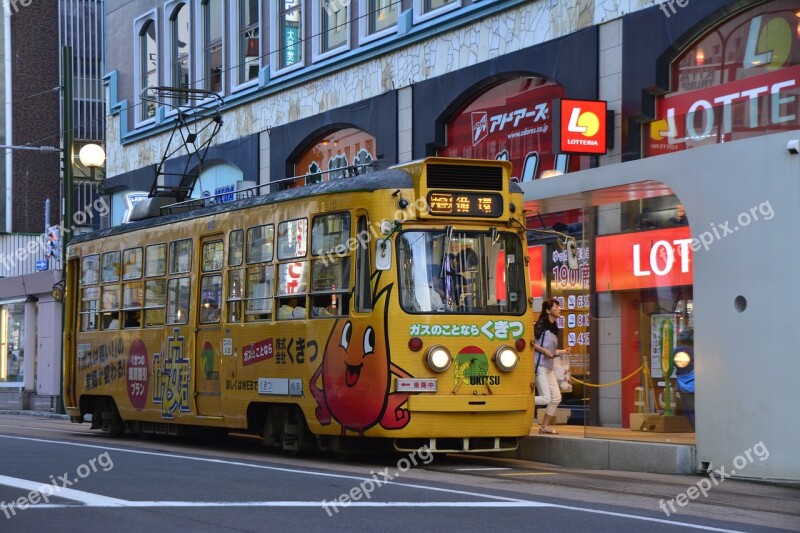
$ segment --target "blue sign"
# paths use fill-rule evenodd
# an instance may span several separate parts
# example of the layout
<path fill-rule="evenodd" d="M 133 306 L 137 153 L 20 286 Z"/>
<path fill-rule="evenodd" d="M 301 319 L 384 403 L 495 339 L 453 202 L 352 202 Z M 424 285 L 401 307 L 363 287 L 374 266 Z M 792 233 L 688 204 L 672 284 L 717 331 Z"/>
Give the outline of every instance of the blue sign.
<path fill-rule="evenodd" d="M 43 271 L 48 270 L 48 261 L 46 260 L 36 260 L 36 266 L 35 264 L 36 271 Z"/>
<path fill-rule="evenodd" d="M 230 202 L 235 200 L 235 185 L 232 184 L 221 187 L 215 188 L 214 195 L 217 196 L 215 203 L 225 203 Z"/>

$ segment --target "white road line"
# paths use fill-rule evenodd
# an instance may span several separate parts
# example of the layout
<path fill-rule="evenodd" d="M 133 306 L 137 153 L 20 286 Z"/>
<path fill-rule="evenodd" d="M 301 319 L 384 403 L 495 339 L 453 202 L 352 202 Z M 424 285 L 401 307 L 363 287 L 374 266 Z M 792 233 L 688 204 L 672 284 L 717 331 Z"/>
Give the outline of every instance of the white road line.
<path fill-rule="evenodd" d="M 328 473 L 254 464 L 236 461 L 179 455 L 175 453 L 154 452 L 110 447 L 26 437 L 0 435 L 0 439 L 11 439 L 89 448 L 135 454 L 164 457 L 174 460 L 178 459 L 252 468 L 289 473 L 354 480 L 359 482 L 366 481 L 375 481 L 374 477 L 362 477 L 349 475 Z M 405 488 L 414 488 L 437 492 L 442 492 L 502 501 L 515 502 L 526 501 L 516 498 L 511 498 L 489 494 L 427 486 L 410 483 L 399 483 L 381 479 L 380 473 L 390 470 L 389 475 L 397 474 L 397 469 L 388 468 L 375 472 L 382 485 L 387 484 Z"/>
<path fill-rule="evenodd" d="M 411 484 L 387 482 L 399 486 L 500 500 L 492 502 L 350 502 L 351 507 L 459 507 L 464 508 L 475 507 L 550 508 L 604 515 L 702 530 L 729 533 L 740 533 L 736 531 L 695 524 L 641 516 L 637 515 L 517 499 L 478 493 Z M 326 473 L 260 465 L 240 462 L 164 453 L 125 449 L 25 437 L 0 435 L 0 438 L 29 441 L 106 450 L 128 453 L 214 463 L 293 473 L 364 481 L 374 479 L 347 475 Z M 323 502 L 300 502 L 296 501 L 278 502 L 171 502 L 119 500 L 89 493 L 84 493 L 88 499 L 89 495 L 108 499 L 108 504 L 87 503 L 81 508 L 88 507 L 233 507 L 237 506 L 252 507 L 323 507 Z M 68 505 L 40 504 L 27 509 L 47 509 L 73 507 Z M 38 488 L 42 484 L 30 482 Z M 83 491 L 73 491 L 79 494 Z"/>
<path fill-rule="evenodd" d="M 42 497 L 41 499 L 56 497 L 67 499 L 83 503 L 89 506 L 112 507 L 124 506 L 128 501 L 119 499 L 86 492 L 63 487 L 59 485 L 48 484 L 0 475 L 0 485 L 3 485 L 26 490 L 38 492 Z"/>

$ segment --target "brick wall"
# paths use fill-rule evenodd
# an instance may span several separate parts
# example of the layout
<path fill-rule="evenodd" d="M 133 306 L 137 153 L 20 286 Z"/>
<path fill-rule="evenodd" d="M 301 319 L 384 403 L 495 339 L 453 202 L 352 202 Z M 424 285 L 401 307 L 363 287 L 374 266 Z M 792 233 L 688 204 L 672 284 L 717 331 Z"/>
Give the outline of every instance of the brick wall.
<path fill-rule="evenodd" d="M 11 17 L 11 33 L 13 144 L 18 145 L 28 144 L 60 146 L 60 122 L 59 91 L 52 91 L 40 94 L 59 85 L 59 60 L 60 52 L 58 30 L 58 1 L 35 2 L 14 12 Z M 22 151 L 16 150 L 13 155 L 13 191 L 12 228 L 14 232 L 42 232 L 44 228 L 44 205 L 47 198 L 51 199 L 51 223 L 59 219 L 60 191 L 60 158 L 58 153 Z"/>

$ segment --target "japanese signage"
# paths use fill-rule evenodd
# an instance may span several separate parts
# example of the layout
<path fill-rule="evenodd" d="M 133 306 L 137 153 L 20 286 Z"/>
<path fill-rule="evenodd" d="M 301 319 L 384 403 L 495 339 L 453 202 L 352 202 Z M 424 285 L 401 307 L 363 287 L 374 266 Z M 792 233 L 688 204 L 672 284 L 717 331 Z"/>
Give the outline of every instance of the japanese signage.
<path fill-rule="evenodd" d="M 692 258 L 690 229 L 687 225 L 674 228 L 599 237 L 596 241 L 596 287 L 598 292 L 670 286 L 692 285 Z"/>
<path fill-rule="evenodd" d="M 607 153 L 607 104 L 603 101 L 570 100 L 562 99 L 558 108 L 559 126 L 558 130 L 559 146 L 560 151 L 564 153 L 601 155 Z"/>
<path fill-rule="evenodd" d="M 525 327 L 523 322 L 519 321 L 493 320 L 489 320 L 481 326 L 474 324 L 411 324 L 409 332 L 410 336 L 454 337 L 477 337 L 482 335 L 490 340 L 510 340 L 524 336 Z"/>
<path fill-rule="evenodd" d="M 645 153 L 650 156 L 775 132 L 797 129 L 800 125 L 798 102 L 800 95 L 800 66 L 795 59 L 800 56 L 799 20 L 795 13 L 800 11 L 800 1 L 788 1 L 778 5 L 771 3 L 754 8 L 711 29 L 677 60 L 672 69 L 672 92 L 657 101 L 655 120 L 647 125 Z"/>
<path fill-rule="evenodd" d="M 447 125 L 447 147 L 438 151 L 438 156 L 486 159 L 500 159 L 512 161 L 513 167 L 512 176 L 521 183 L 538 178 L 542 171 L 556 168 L 556 159 L 552 143 L 553 127 L 553 101 L 563 95 L 564 89 L 558 85 L 540 78 L 522 77 L 505 82 L 490 89 L 472 102 Z"/>
<path fill-rule="evenodd" d="M 437 192 L 428 192 L 428 202 L 430 213 L 434 215 L 457 215 L 466 216 L 497 217 L 501 215 L 503 211 L 502 195 L 496 194 Z"/>

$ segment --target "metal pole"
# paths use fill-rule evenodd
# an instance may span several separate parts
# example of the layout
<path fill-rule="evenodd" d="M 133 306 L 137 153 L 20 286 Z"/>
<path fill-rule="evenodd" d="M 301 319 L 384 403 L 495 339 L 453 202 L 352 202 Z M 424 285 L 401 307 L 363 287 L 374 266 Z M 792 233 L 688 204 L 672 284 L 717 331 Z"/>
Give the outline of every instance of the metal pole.
<path fill-rule="evenodd" d="M 61 295 L 66 296 L 66 282 L 67 248 L 71 237 L 73 213 L 73 153 L 74 135 L 73 131 L 72 50 L 71 46 L 63 46 L 62 51 L 62 70 L 61 74 L 62 90 L 62 188 L 63 205 L 61 231 L 59 237 L 61 241 L 61 281 L 64 288 Z M 65 413 L 64 403 L 65 399 L 63 374 L 64 364 L 64 354 L 69 333 L 66 329 L 66 307 L 65 298 L 62 296 L 62 328 L 64 328 L 64 335 L 62 339 L 61 403 L 59 412 Z"/>

